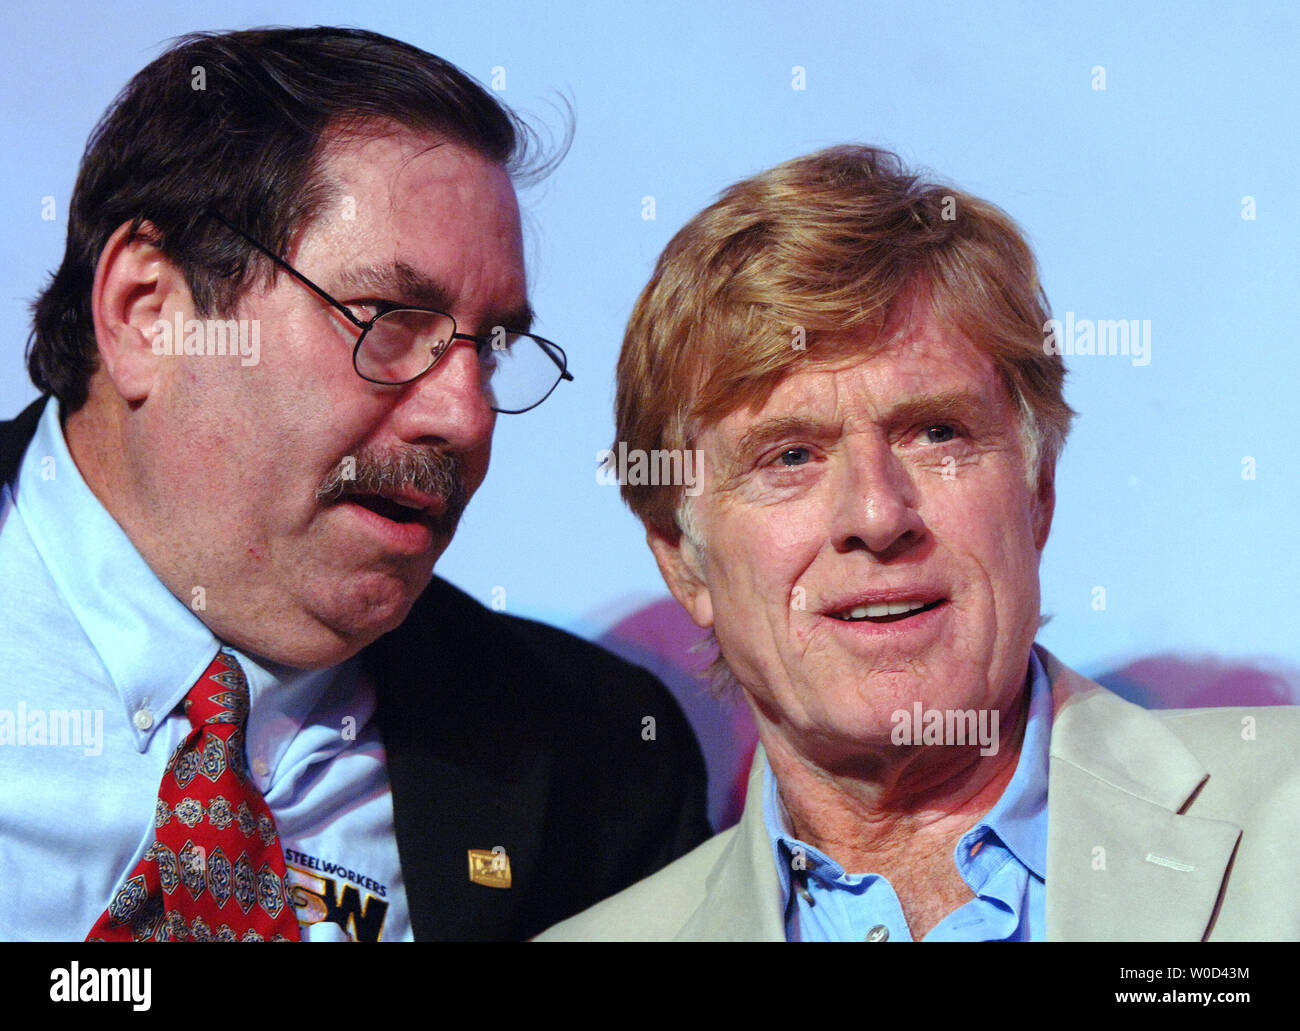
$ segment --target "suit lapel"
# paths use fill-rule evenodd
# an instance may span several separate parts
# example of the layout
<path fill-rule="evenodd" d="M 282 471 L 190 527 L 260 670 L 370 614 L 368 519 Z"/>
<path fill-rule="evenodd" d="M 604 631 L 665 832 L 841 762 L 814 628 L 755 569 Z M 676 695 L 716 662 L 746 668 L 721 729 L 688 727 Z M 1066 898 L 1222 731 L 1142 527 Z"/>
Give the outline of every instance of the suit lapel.
<path fill-rule="evenodd" d="M 705 898 L 679 931 L 679 940 L 740 941 L 785 941 L 784 919 L 781 909 L 782 893 L 763 816 L 763 750 L 760 743 L 756 751 L 748 783 L 744 811 L 735 832 L 707 877 Z"/>
<path fill-rule="evenodd" d="M 480 759 L 453 754 L 458 750 L 437 739 L 418 743 L 402 737 L 386 750 L 394 811 L 395 832 L 413 928 L 418 940 L 487 940 L 516 938 L 521 897 L 537 879 L 536 863 L 541 850 L 540 829 L 545 826 L 550 757 L 515 743 L 502 752 L 488 745 Z M 489 852 L 500 847 L 510 862 L 511 887 L 499 887 L 470 881 L 469 850 Z"/>
<path fill-rule="evenodd" d="M 1047 874 L 1047 937 L 1051 940 L 1201 940 L 1208 932 L 1241 830 L 1232 824 L 1181 814 L 1208 776 L 1204 768 L 1160 719 L 1068 670 L 1045 650 L 1040 650 L 1052 686 L 1054 709 L 1049 776 Z"/>
<path fill-rule="evenodd" d="M 503 667 L 494 652 L 474 647 L 489 636 L 461 622 L 477 612 L 457 602 L 453 590 L 435 579 L 403 624 L 364 652 L 368 671 L 378 686 L 378 710 L 394 807 L 394 825 L 413 928 L 417 939 L 460 940 L 520 938 L 518 925 L 528 917 L 521 902 L 537 879 L 554 753 L 542 736 L 548 721 L 532 709 L 534 697 L 550 697 L 548 690 L 521 693 L 513 690 L 518 671 Z M 501 845 L 509 860 L 512 884 L 508 889 L 470 881 L 469 850 L 490 851 Z"/>

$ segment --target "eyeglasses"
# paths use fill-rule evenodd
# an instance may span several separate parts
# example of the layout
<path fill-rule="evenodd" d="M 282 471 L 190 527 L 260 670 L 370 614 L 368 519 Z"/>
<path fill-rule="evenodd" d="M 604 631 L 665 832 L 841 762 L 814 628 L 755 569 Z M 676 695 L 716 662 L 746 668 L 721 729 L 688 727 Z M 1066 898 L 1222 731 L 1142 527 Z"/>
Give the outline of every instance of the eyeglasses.
<path fill-rule="evenodd" d="M 356 373 L 369 382 L 385 385 L 404 385 L 428 373 L 458 339 L 476 344 L 483 392 L 493 412 L 515 415 L 539 406 L 550 395 L 561 380 L 573 380 L 563 348 L 541 337 L 497 327 L 488 336 L 460 333 L 452 315 L 432 309 L 402 306 L 385 307 L 369 320 L 360 320 L 352 311 L 273 252 L 215 211 L 208 211 L 209 216 L 246 241 L 340 312 L 360 333 L 352 356 Z"/>

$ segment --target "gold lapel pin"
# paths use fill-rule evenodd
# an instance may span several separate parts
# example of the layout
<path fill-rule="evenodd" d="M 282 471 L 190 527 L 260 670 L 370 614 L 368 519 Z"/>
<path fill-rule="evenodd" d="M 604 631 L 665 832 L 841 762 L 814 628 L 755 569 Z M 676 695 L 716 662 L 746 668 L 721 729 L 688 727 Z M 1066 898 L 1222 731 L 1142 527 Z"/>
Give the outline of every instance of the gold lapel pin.
<path fill-rule="evenodd" d="M 512 881 L 509 858 L 503 846 L 498 845 L 489 850 L 481 849 L 468 849 L 469 877 L 471 882 L 489 887 L 507 889 L 511 887 Z"/>

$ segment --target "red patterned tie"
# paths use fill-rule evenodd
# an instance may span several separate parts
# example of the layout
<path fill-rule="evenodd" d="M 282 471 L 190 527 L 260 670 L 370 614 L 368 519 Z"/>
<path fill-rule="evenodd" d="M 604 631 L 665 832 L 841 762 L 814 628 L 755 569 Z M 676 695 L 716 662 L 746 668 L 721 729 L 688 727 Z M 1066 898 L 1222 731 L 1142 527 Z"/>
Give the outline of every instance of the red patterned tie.
<path fill-rule="evenodd" d="M 235 655 L 222 649 L 186 697 L 184 706 L 193 730 L 167 762 L 156 807 L 156 839 L 109 904 L 86 939 L 110 941 L 222 941 L 301 940 L 293 907 L 286 903 L 285 862 L 272 815 L 258 789 L 248 778 L 243 740 L 249 705 L 248 683 Z"/>

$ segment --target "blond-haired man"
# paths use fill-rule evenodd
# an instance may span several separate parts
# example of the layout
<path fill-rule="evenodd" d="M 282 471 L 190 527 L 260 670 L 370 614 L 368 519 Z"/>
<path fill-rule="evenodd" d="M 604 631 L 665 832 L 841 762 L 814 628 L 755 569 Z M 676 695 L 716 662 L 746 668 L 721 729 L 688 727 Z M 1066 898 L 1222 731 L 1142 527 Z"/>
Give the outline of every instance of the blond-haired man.
<path fill-rule="evenodd" d="M 618 439 L 653 454 L 691 449 L 699 479 L 692 492 L 634 484 L 624 488 L 673 595 L 719 642 L 719 670 L 753 709 L 760 737 L 742 822 L 648 880 L 549 931 L 547 938 L 963 940 L 1278 938 L 1300 933 L 1300 909 L 1268 873 L 1295 867 L 1300 779 L 1288 754 L 1300 729 L 1296 709 L 1144 712 L 1074 673 L 1033 641 L 1040 624 L 1038 566 L 1054 516 L 1054 468 L 1073 414 L 1063 398 L 1064 363 L 1043 336 L 1050 316 L 1030 250 L 1010 218 L 991 204 L 908 171 L 892 153 L 842 146 L 791 161 L 731 187 L 670 242 L 632 316 L 618 369 Z"/>

